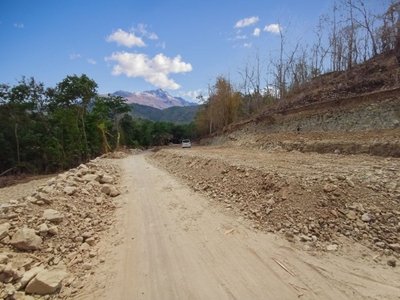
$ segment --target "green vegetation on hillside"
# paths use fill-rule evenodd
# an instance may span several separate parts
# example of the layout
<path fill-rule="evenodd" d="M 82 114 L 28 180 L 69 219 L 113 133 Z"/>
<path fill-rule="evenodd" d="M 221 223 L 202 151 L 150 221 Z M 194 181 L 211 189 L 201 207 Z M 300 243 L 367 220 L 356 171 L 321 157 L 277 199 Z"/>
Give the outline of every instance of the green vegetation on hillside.
<path fill-rule="evenodd" d="M 126 146 L 131 147 L 162 145 L 172 142 L 179 143 L 182 138 L 194 138 L 194 123 L 178 125 L 166 122 L 153 122 L 149 120 L 135 119 L 127 113 L 132 109 L 121 96 L 110 95 L 101 98 L 97 93 L 97 83 L 83 74 L 79 77 L 75 75 L 67 77 L 53 88 L 45 88 L 44 84 L 32 78 L 28 79 L 24 77 L 14 86 L 0 83 L 0 175 L 24 172 L 37 174 L 42 173 L 49 173 L 74 167 L 104 153 Z"/>
<path fill-rule="evenodd" d="M 187 124 L 193 122 L 196 114 L 201 106 L 192 106 L 180 107 L 176 106 L 161 110 L 161 109 L 154 108 L 149 106 L 133 103 L 128 105 L 130 105 L 132 109 L 130 113 L 133 117 L 145 119 L 148 119 L 155 122 L 169 122 L 177 124 Z"/>

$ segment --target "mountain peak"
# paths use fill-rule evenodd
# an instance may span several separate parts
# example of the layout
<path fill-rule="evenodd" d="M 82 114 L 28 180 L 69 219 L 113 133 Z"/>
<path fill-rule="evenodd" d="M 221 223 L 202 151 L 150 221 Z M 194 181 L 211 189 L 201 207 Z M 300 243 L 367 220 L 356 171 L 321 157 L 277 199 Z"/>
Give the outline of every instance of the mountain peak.
<path fill-rule="evenodd" d="M 146 93 L 150 94 L 164 98 L 172 97 L 168 92 L 160 88 L 156 90 L 145 91 L 144 93 Z"/>
<path fill-rule="evenodd" d="M 189 102 L 185 100 L 180 97 L 175 97 L 171 96 L 168 92 L 160 88 L 159 89 L 133 93 L 128 92 L 119 90 L 113 93 L 115 95 L 119 95 L 127 99 L 127 103 L 135 103 L 149 106 L 160 109 L 163 109 L 175 106 L 196 106 L 199 104 L 195 103 Z"/>

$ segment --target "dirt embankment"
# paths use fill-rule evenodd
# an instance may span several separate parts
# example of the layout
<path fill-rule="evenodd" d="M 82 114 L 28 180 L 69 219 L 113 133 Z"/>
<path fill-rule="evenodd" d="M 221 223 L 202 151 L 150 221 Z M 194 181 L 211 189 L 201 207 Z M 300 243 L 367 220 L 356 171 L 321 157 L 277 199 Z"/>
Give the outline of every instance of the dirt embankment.
<path fill-rule="evenodd" d="M 348 247 L 353 243 L 359 243 L 368 247 L 376 253 L 376 260 L 383 264 L 391 263 L 400 257 L 400 212 L 399 208 L 400 198 L 400 159 L 376 157 L 366 155 L 350 156 L 335 154 L 302 153 L 295 151 L 288 152 L 283 150 L 270 152 L 231 147 L 199 147 L 186 151 L 179 149 L 168 149 L 157 152 L 152 158 L 153 162 L 186 181 L 194 190 L 205 194 L 213 201 L 223 206 L 227 211 L 250 221 L 256 230 L 278 233 L 307 251 L 339 251 Z"/>
<path fill-rule="evenodd" d="M 312 152 L 321 153 L 350 155 L 355 154 L 366 154 L 385 157 L 400 157 L 400 129 L 375 130 L 347 132 L 334 131 L 300 132 L 300 135 L 296 132 L 268 133 L 262 132 L 262 125 L 254 128 L 250 126 L 226 135 L 217 136 L 211 139 L 203 139 L 203 144 L 216 146 L 223 145 L 250 149 L 263 150 L 268 152 L 279 151 L 296 151 L 304 153 Z"/>
<path fill-rule="evenodd" d="M 335 153 L 348 154 L 367 154 L 386 157 L 400 157 L 400 88 L 375 92 L 344 99 L 331 100 L 297 108 L 277 111 L 272 108 L 248 121 L 230 125 L 220 133 L 215 133 L 212 137 L 203 139 L 200 144 L 207 145 L 220 145 L 224 144 L 255 149 L 273 150 L 279 148 L 290 151 L 294 150 L 302 152 Z"/>

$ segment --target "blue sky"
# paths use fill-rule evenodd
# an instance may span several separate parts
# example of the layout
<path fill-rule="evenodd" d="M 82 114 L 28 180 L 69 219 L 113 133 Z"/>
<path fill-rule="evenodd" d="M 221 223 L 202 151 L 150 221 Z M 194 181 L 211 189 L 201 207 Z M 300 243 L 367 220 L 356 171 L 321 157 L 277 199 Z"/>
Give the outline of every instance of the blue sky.
<path fill-rule="evenodd" d="M 137 92 L 159 88 L 166 89 L 172 96 L 180 96 L 190 101 L 195 101 L 195 96 L 200 92 L 207 95 L 207 86 L 214 83 L 216 76 L 223 75 L 238 80 L 238 71 L 249 58 L 253 57 L 257 50 L 265 57 L 271 57 L 277 50 L 279 43 L 277 24 L 291 24 L 290 33 L 292 41 L 300 37 L 305 41 L 312 36 L 320 15 L 329 12 L 331 0 L 295 0 L 199 1 L 189 0 L 181 1 L 131 0 L 97 1 L 77 0 L 60 1 L 52 0 L 0 0 L 0 62 L 0 83 L 15 85 L 22 75 L 34 78 L 49 87 L 53 87 L 68 75 L 85 74 L 97 82 L 99 93 L 111 93 L 117 90 Z"/>

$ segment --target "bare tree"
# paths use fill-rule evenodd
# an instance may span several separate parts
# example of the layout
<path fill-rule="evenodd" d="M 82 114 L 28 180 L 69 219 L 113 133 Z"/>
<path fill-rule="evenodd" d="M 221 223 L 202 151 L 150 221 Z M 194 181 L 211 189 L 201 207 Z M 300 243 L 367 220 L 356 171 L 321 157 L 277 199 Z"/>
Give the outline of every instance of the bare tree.
<path fill-rule="evenodd" d="M 374 24 L 376 20 L 377 16 L 372 13 L 366 6 L 363 0 L 355 0 L 349 4 L 356 10 L 361 14 L 362 20 L 362 21 L 356 19 L 355 22 L 360 26 L 364 28 L 367 32 L 367 36 L 368 36 L 371 43 L 372 49 L 372 56 L 374 56 L 378 54 L 377 44 L 375 38 L 373 31 L 374 31 Z M 367 45 L 368 44 L 368 40 L 366 40 L 365 44 Z M 366 53 L 364 56 L 367 57 Z"/>
<path fill-rule="evenodd" d="M 325 27 L 325 25 L 329 19 L 327 15 L 323 15 L 319 17 L 319 22 L 315 31 L 314 32 L 316 36 L 316 40 L 311 48 L 312 58 L 312 68 L 311 73 L 312 77 L 318 76 L 323 72 L 324 66 L 324 61 L 328 53 L 329 49 L 328 47 L 324 47 L 323 43 L 323 39 Z"/>

